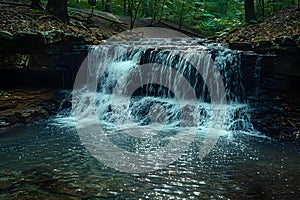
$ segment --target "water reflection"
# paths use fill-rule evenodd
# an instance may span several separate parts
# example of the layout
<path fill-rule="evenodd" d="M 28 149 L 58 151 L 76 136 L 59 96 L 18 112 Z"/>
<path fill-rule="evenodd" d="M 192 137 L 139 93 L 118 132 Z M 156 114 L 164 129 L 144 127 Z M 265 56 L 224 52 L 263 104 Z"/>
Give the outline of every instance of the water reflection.
<path fill-rule="evenodd" d="M 200 161 L 197 156 L 198 146 L 197 142 L 193 143 L 191 149 L 187 152 L 176 162 L 161 170 L 145 174 L 131 174 L 121 173 L 105 166 L 92 157 L 86 149 L 82 146 L 74 128 L 69 126 L 64 128 L 53 124 L 51 120 L 22 128 L 12 130 L 0 136 L 0 154 L 1 158 L 0 169 L 0 199 L 27 199 L 31 198 L 52 199 L 76 199 L 80 198 L 95 199 L 139 199 L 184 199 L 271 199 L 297 199 L 300 193 L 299 172 L 300 160 L 299 156 L 300 152 L 298 147 L 287 144 L 283 144 L 264 138 L 240 134 L 236 134 L 231 137 L 221 137 L 218 143 L 213 150 L 204 160 Z"/>

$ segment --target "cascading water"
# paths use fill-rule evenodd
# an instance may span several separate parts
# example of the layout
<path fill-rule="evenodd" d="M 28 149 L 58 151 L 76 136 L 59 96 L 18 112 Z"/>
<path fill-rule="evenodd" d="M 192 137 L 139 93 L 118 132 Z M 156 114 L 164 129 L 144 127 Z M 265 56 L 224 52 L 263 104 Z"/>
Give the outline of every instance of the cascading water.
<path fill-rule="evenodd" d="M 83 142 L 98 159 L 112 167 L 122 170 L 129 165 L 128 160 L 133 164 L 124 170 L 128 172 L 142 172 L 163 167 L 170 163 L 174 162 L 179 155 L 186 151 L 195 139 L 203 145 L 199 149 L 200 159 L 209 153 L 220 135 L 232 136 L 234 132 L 252 133 L 252 125 L 249 117 L 247 104 L 243 104 L 245 99 L 241 78 L 240 63 L 240 54 L 218 45 L 200 45 L 197 40 L 177 39 L 140 39 L 124 43 L 112 42 L 96 47 L 91 47 L 87 64 L 79 74 L 73 93 L 73 106 L 72 113 L 75 118 L 77 130 Z M 107 154 L 103 160 L 103 154 L 98 152 L 114 152 Z M 165 152 L 171 152 L 171 155 L 165 155 Z M 136 166 L 145 166 L 140 169 Z"/>
<path fill-rule="evenodd" d="M 233 51 L 218 45 L 200 45 L 201 40 L 181 39 L 142 39 L 126 43 L 110 42 L 97 47 L 92 47 L 88 59 L 78 73 L 77 86 L 73 91 L 73 102 L 71 114 L 66 109 L 56 117 L 24 127 L 12 129 L 0 136 L 0 189 L 0 199 L 36 198 L 45 199 L 49 198 L 112 199 L 257 199 L 261 198 L 280 199 L 297 199 L 299 191 L 299 147 L 281 143 L 261 137 L 251 137 L 256 134 L 252 127 L 243 87 L 239 52 Z M 215 114 L 225 110 L 218 141 L 214 146 L 208 138 L 213 137 L 215 124 L 213 119 Z M 214 147 L 205 158 L 199 160 L 199 155 L 204 152 L 204 145 Z M 213 71 L 212 63 L 217 66 L 217 71 Z M 222 82 L 217 82 L 218 76 L 219 71 Z M 223 84 L 225 91 L 220 90 Z M 66 107 L 63 103 L 60 110 Z M 212 91 L 210 86 L 216 90 Z"/>
<path fill-rule="evenodd" d="M 206 83 L 212 62 L 216 65 L 222 76 L 224 83 L 227 102 L 226 109 L 226 117 L 223 128 L 223 132 L 242 131 L 252 131 L 252 127 L 247 110 L 248 108 L 245 102 L 245 96 L 243 86 L 241 81 L 242 77 L 240 69 L 240 56 L 237 51 L 233 51 L 219 45 L 200 45 L 196 39 L 192 41 L 184 39 L 142 39 L 125 43 L 120 43 L 112 42 L 99 46 L 91 47 L 88 59 L 88 70 L 86 84 L 80 91 L 74 91 L 74 96 L 76 104 L 73 108 L 73 112 L 81 119 L 77 121 L 83 125 L 88 122 L 89 118 L 96 115 L 100 123 L 104 123 L 117 124 L 119 128 L 129 129 L 133 126 L 148 126 L 155 124 L 152 128 L 157 128 L 157 122 L 161 125 L 176 126 L 180 125 L 181 108 L 176 99 L 177 95 L 181 96 L 187 100 L 185 106 L 189 105 L 196 109 L 198 114 L 200 127 L 204 128 L 209 126 L 211 118 L 210 95 L 207 86 L 209 84 L 216 85 L 215 90 L 220 87 L 217 82 Z M 186 89 L 178 74 L 174 77 L 170 75 L 173 69 L 185 78 L 192 88 L 198 100 L 197 105 L 193 105 L 186 96 Z M 144 71 L 138 68 L 142 65 L 146 65 L 151 63 L 151 72 L 148 76 L 143 75 Z M 201 74 L 194 68 L 194 64 L 201 65 Z M 125 103 L 124 94 L 130 97 L 130 103 Z M 94 87 L 95 93 L 88 87 Z M 175 95 L 172 89 L 178 93 Z M 112 106 L 112 94 L 114 99 Z M 221 96 L 217 98 L 225 98 Z M 94 97 L 95 101 L 91 101 Z"/>

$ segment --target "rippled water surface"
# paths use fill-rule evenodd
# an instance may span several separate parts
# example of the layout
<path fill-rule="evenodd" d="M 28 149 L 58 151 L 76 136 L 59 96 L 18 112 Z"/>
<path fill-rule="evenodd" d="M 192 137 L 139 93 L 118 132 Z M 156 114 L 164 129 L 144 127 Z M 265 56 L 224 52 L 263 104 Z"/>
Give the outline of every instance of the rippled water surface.
<path fill-rule="evenodd" d="M 147 198 L 154 199 L 269 199 L 298 199 L 300 192 L 300 180 L 299 169 L 300 163 L 299 148 L 292 145 L 279 143 L 266 138 L 246 135 L 237 133 L 220 137 L 218 143 L 210 154 L 201 161 L 198 158 L 198 145 L 195 141 L 191 147 L 179 160 L 163 169 L 154 172 L 139 174 L 131 174 L 119 172 L 103 165 L 91 155 L 81 143 L 75 128 L 71 126 L 61 126 L 53 120 L 42 122 L 27 127 L 13 129 L 8 132 L 1 134 L 0 139 L 0 199 L 98 199 L 143 199 Z"/>
<path fill-rule="evenodd" d="M 88 70 L 81 74 L 82 82 L 72 92 L 72 111 L 68 110 L 63 115 L 25 127 L 12 129 L 0 134 L 0 199 L 215 199 L 300 199 L 300 148 L 288 143 L 283 144 L 266 137 L 254 130 L 250 117 L 252 109 L 247 103 L 244 88 L 242 84 L 241 62 L 239 53 L 218 45 L 212 47 L 189 43 L 184 40 L 148 39 L 127 44 L 113 43 L 92 48 L 88 61 Z M 130 165 L 135 156 L 130 159 L 124 151 L 139 154 L 149 152 L 146 157 L 149 161 L 145 167 L 156 163 L 164 157 L 156 157 L 152 155 L 158 149 L 166 149 L 174 140 L 178 142 L 168 150 L 185 149 L 179 158 L 165 167 L 152 172 L 138 173 L 130 166 L 123 166 L 134 173 L 126 173 L 107 166 L 97 160 L 90 152 L 97 152 L 100 157 L 104 154 L 106 164 L 110 161 L 117 163 L 127 159 Z M 221 130 L 219 139 L 205 158 L 199 160 L 199 151 L 203 145 L 206 138 L 215 134 L 216 130 Z M 123 154 L 113 154 L 106 143 L 113 144 L 123 150 Z M 102 126 L 104 134 L 100 134 L 92 128 L 95 124 Z M 155 63 L 147 70 L 139 65 Z M 187 141 L 192 141 L 187 149 L 182 148 Z M 222 101 L 215 101 L 214 97 L 222 100 L 229 99 L 226 103 Z M 208 96 L 209 86 L 215 86 Z M 216 66 L 214 71 L 210 71 L 214 62 Z M 174 70 L 181 74 L 173 77 Z M 187 95 L 190 91 L 194 91 L 194 96 Z M 184 130 L 184 138 L 179 134 Z M 170 155 L 163 151 L 162 155 Z M 198 65 L 200 72 L 195 70 Z M 262 111 L 267 113 L 271 109 Z"/>

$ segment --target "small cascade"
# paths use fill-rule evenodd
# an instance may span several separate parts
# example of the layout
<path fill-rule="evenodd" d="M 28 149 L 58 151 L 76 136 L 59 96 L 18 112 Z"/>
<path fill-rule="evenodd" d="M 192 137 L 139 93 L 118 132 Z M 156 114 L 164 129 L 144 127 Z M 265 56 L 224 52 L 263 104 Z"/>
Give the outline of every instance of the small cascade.
<path fill-rule="evenodd" d="M 254 85 L 255 91 L 255 97 L 258 97 L 260 87 L 261 75 L 262 62 L 262 58 L 263 57 L 259 56 L 256 61 L 256 63 L 254 69 L 254 77 L 255 81 Z"/>
<path fill-rule="evenodd" d="M 243 132 L 248 133 L 254 131 L 251 123 L 243 85 L 242 86 L 241 61 L 239 52 L 234 51 L 217 44 L 200 45 L 201 41 L 196 39 L 192 40 L 182 39 L 165 39 L 142 39 L 124 43 L 108 42 L 100 46 L 91 47 L 86 67 L 81 79 L 83 80 L 73 92 L 73 113 L 77 118 L 76 123 L 83 128 L 92 123 L 98 123 L 113 135 L 110 139 L 117 144 L 127 141 L 130 145 L 137 135 L 125 136 L 119 132 L 133 131 L 143 126 L 143 131 L 138 133 L 139 138 L 160 137 L 159 141 L 167 135 L 173 135 L 177 133 L 180 126 L 197 126 L 198 133 L 205 133 L 212 123 L 213 115 L 212 106 L 211 85 L 215 91 L 214 98 L 225 99 L 227 104 L 219 105 L 221 110 L 226 110 L 221 133 L 226 134 L 235 132 L 239 133 Z M 197 123 L 193 123 L 185 118 L 186 111 L 192 111 L 196 115 Z M 213 64 L 221 76 L 218 80 L 217 72 L 211 71 Z M 197 101 L 191 101 L 189 91 L 195 94 L 194 96 Z M 217 91 L 224 87 L 224 93 Z"/>

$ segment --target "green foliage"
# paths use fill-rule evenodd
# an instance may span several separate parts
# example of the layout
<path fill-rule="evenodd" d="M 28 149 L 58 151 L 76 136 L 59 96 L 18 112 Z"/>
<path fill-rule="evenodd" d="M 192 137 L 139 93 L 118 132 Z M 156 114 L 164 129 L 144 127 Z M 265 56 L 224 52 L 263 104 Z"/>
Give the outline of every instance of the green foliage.
<path fill-rule="evenodd" d="M 244 0 L 143 0 L 143 1 L 137 13 L 137 17 L 142 18 L 150 18 L 158 20 L 161 19 L 166 19 L 178 24 L 178 26 L 184 25 L 195 29 L 204 34 L 209 35 L 215 34 L 225 30 L 229 30 L 237 26 L 244 24 Z M 255 5 L 256 15 L 259 19 L 262 15 L 261 2 L 264 2 L 264 17 L 282 8 L 292 5 L 297 5 L 297 0 L 255 0 Z M 128 0 L 125 1 L 125 10 L 124 7 L 124 0 L 112 0 L 110 4 L 113 14 L 129 16 L 128 7 Z M 88 0 L 69 0 L 69 5 L 75 7 L 92 9 L 90 5 L 87 4 Z M 103 3 L 105 4 L 106 0 L 103 1 L 97 0 L 96 10 L 105 10 Z M 251 22 L 255 23 L 256 21 Z"/>
<path fill-rule="evenodd" d="M 44 14 L 47 12 L 45 10 L 33 9 L 31 9 L 31 12 L 35 14 Z"/>
<path fill-rule="evenodd" d="M 68 0 L 68 5 L 72 7 L 85 8 L 90 8 L 92 7 L 88 4 L 88 0 L 80 1 L 72 0 Z"/>
<path fill-rule="evenodd" d="M 293 6 L 297 5 L 298 1 L 296 0 L 257 0 L 255 1 L 256 7 L 256 14 L 258 17 L 262 17 L 261 4 L 258 2 L 263 1 L 264 3 L 264 16 L 267 16 L 281 9 L 289 6 Z"/>

